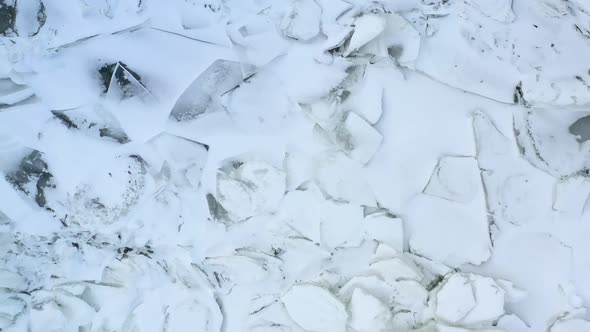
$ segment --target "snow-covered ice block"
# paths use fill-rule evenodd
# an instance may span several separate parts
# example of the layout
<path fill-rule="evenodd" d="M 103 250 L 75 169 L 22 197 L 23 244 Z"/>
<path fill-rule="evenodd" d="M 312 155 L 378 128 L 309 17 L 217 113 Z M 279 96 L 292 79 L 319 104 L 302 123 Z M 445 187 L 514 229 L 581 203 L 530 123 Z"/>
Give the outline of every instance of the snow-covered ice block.
<path fill-rule="evenodd" d="M 317 186 L 312 185 L 306 189 L 289 191 L 285 196 L 281 204 L 280 215 L 283 220 L 290 226 L 306 238 L 316 243 L 320 243 L 321 224 L 317 218 L 321 214 L 322 203 L 324 199 Z"/>
<path fill-rule="evenodd" d="M 362 165 L 341 152 L 332 152 L 324 155 L 318 160 L 314 171 L 314 178 L 320 188 L 331 198 L 360 205 L 371 206 L 377 206 L 373 192 L 365 178 L 362 176 L 363 170 Z"/>
<path fill-rule="evenodd" d="M 363 227 L 365 238 L 376 240 L 384 243 L 390 246 L 399 252 L 403 252 L 404 244 L 404 232 L 402 219 L 396 217 L 388 211 L 383 209 L 378 210 L 365 215 Z"/>
<path fill-rule="evenodd" d="M 320 26 L 322 10 L 316 2 L 312 0 L 295 0 L 281 23 L 281 28 L 286 36 L 301 41 L 309 41 L 318 35 L 320 31 Z"/>
<path fill-rule="evenodd" d="M 364 164 L 368 163 L 379 148 L 383 139 L 383 136 L 367 122 L 355 113 L 351 112 L 350 111 L 340 125 L 336 127 L 333 134 L 337 145 L 344 151 L 354 159 Z"/>
<path fill-rule="evenodd" d="M 242 64 L 238 62 L 218 59 L 214 62 L 189 85 L 178 99 L 171 111 L 170 116 L 177 121 L 190 121 L 205 113 L 213 112 L 221 110 L 220 97 L 227 92 L 239 85 L 244 79 L 253 74 L 254 70 L 252 66 Z"/>
<path fill-rule="evenodd" d="M 505 292 L 493 279 L 473 274 L 459 273 L 455 273 L 445 279 L 438 287 L 435 291 L 435 296 L 432 300 L 436 308 L 435 315 L 444 321 L 462 326 L 473 327 L 479 327 L 490 326 L 497 319 L 504 314 L 504 298 Z"/>
<path fill-rule="evenodd" d="M 312 332 L 345 332 L 348 318 L 348 314 L 344 305 L 332 294 L 324 288 L 311 284 L 297 284 L 292 286 L 282 298 L 284 304 L 290 317 L 301 327 L 306 330 Z"/>
<path fill-rule="evenodd" d="M 27 308 L 27 303 L 22 299 L 15 294 L 15 293 L 0 289 L 0 328 L 10 331 L 9 328 L 14 327 L 20 317 L 22 317 Z"/>
<path fill-rule="evenodd" d="M 474 157 L 466 156 L 442 156 L 439 160 L 437 165 L 434 170 L 428 183 L 423 191 L 426 194 L 461 203 L 468 203 L 475 199 L 481 190 L 481 177 L 477 161 Z"/>
<path fill-rule="evenodd" d="M 401 280 L 413 280 L 422 281 L 422 275 L 418 268 L 409 260 L 400 257 L 396 258 L 382 260 L 375 262 L 370 265 L 370 270 L 383 278 L 383 280 L 391 284 Z"/>
<path fill-rule="evenodd" d="M 491 245 L 490 232 L 487 213 L 482 189 L 480 188 L 476 199 L 468 204 L 463 204 L 427 195 L 422 195 L 414 199 L 411 204 L 411 211 L 408 215 L 407 225 L 411 225 L 409 245 L 414 253 L 425 256 L 430 259 L 436 260 L 451 266 L 459 266 L 466 263 L 479 265 L 489 259 L 491 252 Z M 428 205 L 428 209 L 423 208 Z"/>
<path fill-rule="evenodd" d="M 227 213 L 229 218 L 229 222 L 240 222 L 256 215 L 275 212 L 278 208 L 281 201 L 285 193 L 286 185 L 286 176 L 284 171 L 264 161 L 250 160 L 233 160 L 226 163 L 223 167 L 219 169 L 217 177 L 217 190 L 215 199 Z"/>
<path fill-rule="evenodd" d="M 353 292 L 348 308 L 351 316 L 349 325 L 356 331 L 361 332 L 378 332 L 386 330 L 387 324 L 391 317 L 391 313 L 387 305 L 382 302 L 365 291 L 361 288 L 356 288 Z"/>
<path fill-rule="evenodd" d="M 161 133 L 146 143 L 155 150 L 156 155 L 151 158 L 146 156 L 145 158 L 151 168 L 152 166 L 160 176 L 167 177 L 177 186 L 191 186 L 195 188 L 199 186 L 203 169 L 207 161 L 208 149 L 207 145 L 181 137 L 166 133 Z"/>
<path fill-rule="evenodd" d="M 477 161 L 481 169 L 492 169 L 503 161 L 512 158 L 512 152 L 514 144 L 501 132 L 499 130 L 491 119 L 485 112 L 479 110 L 472 113 L 472 123 L 474 132 L 476 147 Z"/>
<path fill-rule="evenodd" d="M 555 185 L 553 205 L 553 209 L 558 211 L 580 215 L 584 214 L 585 207 L 590 198 L 590 179 L 583 176 L 576 176 L 574 177 L 569 177 L 557 181 Z"/>

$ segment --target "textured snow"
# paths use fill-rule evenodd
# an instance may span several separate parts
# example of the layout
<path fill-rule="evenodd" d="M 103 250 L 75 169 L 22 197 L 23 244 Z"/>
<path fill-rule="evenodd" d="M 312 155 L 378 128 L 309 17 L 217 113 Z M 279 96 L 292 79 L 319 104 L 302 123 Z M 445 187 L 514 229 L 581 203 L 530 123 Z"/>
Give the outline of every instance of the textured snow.
<path fill-rule="evenodd" d="M 590 4 L 581 0 L 404 0 L 400 1 L 328 0 L 101 0 L 28 1 L 0 0 L 0 331 L 75 331 L 330 332 L 589 331 L 590 133 L 588 119 L 590 100 Z"/>

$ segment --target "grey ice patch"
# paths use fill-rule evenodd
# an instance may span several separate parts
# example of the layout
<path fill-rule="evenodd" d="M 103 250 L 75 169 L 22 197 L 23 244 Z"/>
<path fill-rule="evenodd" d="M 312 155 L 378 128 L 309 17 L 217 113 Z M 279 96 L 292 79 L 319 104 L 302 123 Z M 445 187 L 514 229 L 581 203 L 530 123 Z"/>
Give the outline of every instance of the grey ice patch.
<path fill-rule="evenodd" d="M 581 143 L 590 140 L 590 115 L 581 118 L 577 120 L 569 127 L 569 131 L 572 135 L 576 136 L 576 140 Z"/>
<path fill-rule="evenodd" d="M 16 4 L 16 0 L 0 0 L 0 35 L 7 36 L 11 36 L 16 34 L 16 25 L 15 27 L 17 13 Z"/>
<path fill-rule="evenodd" d="M 46 190 L 52 188 L 56 187 L 53 181 L 53 175 L 49 172 L 47 164 L 43 158 L 43 153 L 36 150 L 31 150 L 31 152 L 22 159 L 17 169 L 12 172 L 6 174 L 6 180 L 16 188 L 27 196 L 32 197 L 39 207 L 45 207 L 51 210 L 51 208 L 47 206 Z"/>
<path fill-rule="evenodd" d="M 242 64 L 238 62 L 219 59 L 215 61 L 189 85 L 178 99 L 171 111 L 170 116 L 180 122 L 193 120 L 203 114 L 222 110 L 221 99 L 222 95 L 235 88 L 245 79 L 254 73 L 254 67 Z"/>
<path fill-rule="evenodd" d="M 98 106 L 92 107 L 85 107 L 67 110 L 55 110 L 51 112 L 58 121 L 69 129 L 80 131 L 89 136 L 100 138 L 111 139 L 123 145 L 131 141 L 115 117 L 107 111 Z"/>

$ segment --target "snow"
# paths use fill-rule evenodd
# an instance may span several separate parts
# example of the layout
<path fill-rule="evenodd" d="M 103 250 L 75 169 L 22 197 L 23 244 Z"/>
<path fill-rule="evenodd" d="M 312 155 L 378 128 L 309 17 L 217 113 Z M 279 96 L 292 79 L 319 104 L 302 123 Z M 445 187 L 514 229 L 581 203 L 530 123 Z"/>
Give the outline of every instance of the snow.
<path fill-rule="evenodd" d="M 536 0 L 442 0 L 422 1 L 306 0 L 28 1 L 0 0 L 0 331 L 243 331 L 276 332 L 330 331 L 515 332 L 589 330 L 590 272 L 590 214 L 589 69 L 590 6 L 584 1 Z"/>

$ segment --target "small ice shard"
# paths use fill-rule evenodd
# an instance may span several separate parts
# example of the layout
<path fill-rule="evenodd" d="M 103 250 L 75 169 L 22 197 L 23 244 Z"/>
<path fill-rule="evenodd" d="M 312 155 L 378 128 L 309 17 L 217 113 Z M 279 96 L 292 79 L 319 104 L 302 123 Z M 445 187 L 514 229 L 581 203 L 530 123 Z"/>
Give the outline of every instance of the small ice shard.
<path fill-rule="evenodd" d="M 366 14 L 357 18 L 354 22 L 354 31 L 343 55 L 347 57 L 353 52 L 358 51 L 362 47 L 380 35 L 386 29 L 386 19 L 382 15 L 372 14 Z"/>
<path fill-rule="evenodd" d="M 578 119 L 569 127 L 569 131 L 572 135 L 576 136 L 577 141 L 581 143 L 590 140 L 590 115 L 588 115 Z"/>
<path fill-rule="evenodd" d="M 216 200 L 228 214 L 229 218 L 234 222 L 239 222 L 260 214 L 271 213 L 277 210 L 282 199 L 285 193 L 286 183 L 286 175 L 283 171 L 264 161 L 249 160 L 234 160 L 229 162 L 218 171 Z"/>
<path fill-rule="evenodd" d="M 467 3 L 480 11 L 485 15 L 497 21 L 504 23 L 510 23 L 515 20 L 515 15 L 512 9 L 513 0 L 471 0 Z"/>
<path fill-rule="evenodd" d="M 295 0 L 287 14 L 285 16 L 281 24 L 281 28 L 286 36 L 301 41 L 307 41 L 312 39 L 320 33 L 320 21 L 322 10 L 314 0 Z"/>
<path fill-rule="evenodd" d="M 559 211 L 577 215 L 581 215 L 584 213 L 585 207 L 590 198 L 590 179 L 584 176 L 574 176 L 559 180 L 555 183 L 553 209 Z"/>
<path fill-rule="evenodd" d="M 222 109 L 220 98 L 223 94 L 238 86 L 244 79 L 251 75 L 254 71 L 253 66 L 244 65 L 238 62 L 218 59 L 214 62 L 189 85 L 178 99 L 171 111 L 170 116 L 179 122 L 192 120 L 203 114 L 218 111 Z"/>
<path fill-rule="evenodd" d="M 142 82 L 141 76 L 132 70 L 123 62 L 117 62 L 103 65 L 98 71 L 104 88 L 104 92 L 108 95 L 119 99 L 123 99 L 135 96 L 141 96 L 150 95 L 150 93 Z"/>
<path fill-rule="evenodd" d="M 5 108 L 11 106 L 15 106 L 30 101 L 35 95 L 32 89 L 24 85 L 18 84 L 9 79 L 10 78 L 0 79 L 0 109 Z M 2 8 L 0 10 L 0 18 L 1 16 Z"/>
<path fill-rule="evenodd" d="M 498 318 L 504 314 L 504 308 L 505 292 L 493 279 L 473 274 L 457 273 L 448 277 L 436 291 L 436 295 L 434 299 L 436 307 L 435 311 L 435 315 L 446 322 L 463 326 L 474 327 L 480 327 L 491 326 Z"/>
<path fill-rule="evenodd" d="M 361 288 L 356 288 L 353 292 L 348 308 L 351 316 L 349 325 L 356 331 L 361 332 L 378 332 L 385 331 L 387 327 L 387 324 L 391 317 L 391 313 L 388 307 L 382 302 L 365 291 Z"/>
<path fill-rule="evenodd" d="M 195 188 L 199 186 L 203 169 L 207 161 L 208 149 L 207 145 L 181 137 L 166 133 L 161 133 L 146 143 L 155 151 L 157 156 L 151 158 L 146 156 L 146 160 L 150 166 L 154 168 L 161 176 L 163 172 L 168 172 L 171 178 L 169 179 L 177 186 L 182 187 L 187 185 Z"/>
<path fill-rule="evenodd" d="M 355 113 L 349 112 L 342 121 L 335 128 L 332 134 L 336 144 L 352 158 L 363 164 L 367 164 L 377 152 L 383 140 L 383 136 L 366 121 Z"/>
<path fill-rule="evenodd" d="M 348 318 L 348 314 L 344 305 L 332 294 L 324 288 L 311 284 L 296 284 L 290 288 L 288 292 L 281 298 L 284 304 L 290 317 L 302 328 L 311 332 L 345 332 Z"/>
<path fill-rule="evenodd" d="M 122 128 L 118 120 L 109 112 L 97 105 L 98 106 L 85 107 L 67 110 L 56 110 L 52 111 L 55 118 L 61 123 L 69 129 L 74 130 L 79 130 L 91 136 L 98 137 L 103 137 L 114 140 L 121 144 L 125 144 L 131 141 Z"/>
<path fill-rule="evenodd" d="M 590 321 L 578 318 L 569 319 L 559 320 L 550 327 L 549 332 L 585 332 L 590 330 Z"/>
<path fill-rule="evenodd" d="M 384 209 L 378 209 L 378 210 L 366 215 L 363 224 L 363 230 L 366 238 L 376 240 L 385 243 L 401 253 L 404 247 L 404 236 L 403 223 L 401 219 L 394 216 L 388 211 Z"/>
<path fill-rule="evenodd" d="M 477 197 L 479 187 L 481 187 L 481 177 L 477 161 L 474 157 L 466 156 L 442 156 L 439 160 L 437 165 L 434 170 L 428 183 L 422 193 L 461 203 L 468 203 Z"/>
<path fill-rule="evenodd" d="M 366 180 L 362 175 L 363 169 L 361 164 L 349 158 L 342 152 L 326 153 L 316 164 L 314 178 L 318 185 L 327 195 L 333 199 L 352 203 L 360 205 L 372 206 L 376 206 L 376 201 L 372 190 Z"/>

